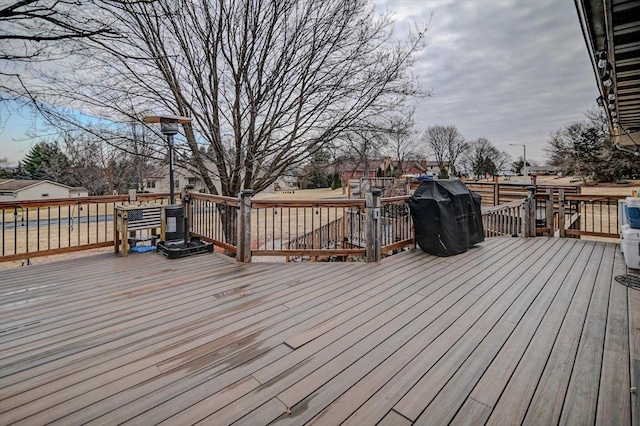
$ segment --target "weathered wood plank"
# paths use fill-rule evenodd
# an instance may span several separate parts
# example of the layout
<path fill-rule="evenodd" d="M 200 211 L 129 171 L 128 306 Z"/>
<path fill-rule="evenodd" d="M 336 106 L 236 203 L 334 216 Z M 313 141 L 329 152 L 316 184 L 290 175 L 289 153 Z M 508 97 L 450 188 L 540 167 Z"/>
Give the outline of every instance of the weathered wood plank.
<path fill-rule="evenodd" d="M 160 417 L 166 412 L 170 413 L 169 415 L 175 414 L 177 408 L 184 406 L 181 404 L 176 404 L 175 398 L 170 404 L 164 404 L 160 407 L 155 408 L 152 415 L 155 421 L 161 420 L 167 417 Z M 154 399 L 162 403 L 163 398 L 170 398 L 177 393 L 185 391 L 190 386 L 197 386 L 198 382 L 190 384 L 183 384 L 179 386 L 165 386 L 162 390 L 162 395 L 169 395 Z M 333 316 L 341 310 L 349 309 L 354 299 L 344 302 L 344 306 L 336 306 L 336 309 L 329 309 L 322 315 L 318 315 L 317 321 L 321 321 L 325 318 L 329 318 Z M 298 332 L 297 326 L 292 327 L 286 322 L 278 322 L 278 326 L 287 332 L 293 333 Z M 258 342 L 253 345 L 263 352 L 268 349 L 267 341 L 263 341 L 262 343 Z M 310 315 L 314 315 L 313 310 L 309 310 L 308 306 L 300 305 L 300 311 Z M 125 392 L 116 396 L 115 398 L 125 402 L 130 393 Z M 187 406 L 198 401 L 191 396 L 191 390 L 189 394 L 190 397 L 186 399 Z M 250 347 L 246 348 L 253 357 L 260 353 Z M 150 385 L 145 387 L 145 391 L 152 392 L 154 388 Z M 277 331 L 274 327 L 270 327 L 268 334 Z M 221 384 L 220 375 L 216 380 L 216 385 Z M 276 339 L 269 339 L 269 341 L 277 342 L 272 344 L 276 344 L 281 342 Z M 207 371 L 209 377 L 213 373 L 210 367 Z M 347 284 L 346 288 L 342 288 L 339 290 L 348 290 L 349 286 Z M 220 355 L 220 350 L 215 351 L 216 356 Z M 122 421 L 123 417 L 119 416 L 117 422 Z M 115 421 L 110 416 L 109 422 Z M 135 412 L 135 410 L 126 410 L 129 412 Z M 312 323 L 313 319 L 305 322 Z M 383 275 L 383 271 L 375 271 L 378 272 Z M 149 400 L 154 400 L 151 398 L 145 398 Z M 254 368 L 261 368 L 261 365 Z M 262 337 L 266 336 L 263 332 Z M 244 356 L 241 352 L 240 357 Z M 232 381 L 226 384 L 234 383 Z M 121 412 L 124 410 L 117 410 Z M 78 416 L 74 416 L 76 419 Z"/>
<path fill-rule="evenodd" d="M 100 366 L 105 372 L 102 376 L 103 380 L 112 380 L 115 374 L 115 371 L 122 371 L 122 373 L 126 373 L 130 367 L 123 366 L 114 370 L 104 369 L 109 367 L 109 363 L 106 365 L 101 364 Z M 154 359 L 158 360 L 166 359 L 171 357 L 171 352 L 180 351 L 180 348 L 176 348 L 172 351 L 165 351 L 154 358 L 149 358 L 144 360 L 142 365 L 153 364 Z M 215 340 L 216 336 L 222 337 L 225 333 L 224 329 L 219 329 L 214 333 L 205 333 L 205 340 Z M 59 397 L 66 398 L 73 395 L 69 388 L 62 389 L 57 393 Z M 188 342 L 182 349 L 183 351 L 189 347 L 199 347 L 198 342 L 203 340 L 201 338 L 192 342 L 186 341 Z M 40 386 L 32 390 L 40 394 L 46 394 L 48 388 Z M 250 323 L 260 321 L 260 317 L 250 315 L 247 319 Z M 230 322 L 230 326 L 237 328 L 241 328 L 243 326 L 241 321 L 239 322 Z M 85 385 L 92 386 L 96 386 L 101 383 L 94 378 L 90 383 L 85 383 Z M 81 385 L 79 387 L 75 385 L 76 393 L 87 392 Z M 122 360 L 115 359 L 111 364 L 118 366 L 122 365 Z M 89 374 L 95 374 L 95 367 L 86 372 Z M 57 400 L 51 397 L 51 394 L 48 398 L 49 402 L 53 402 Z M 134 355 L 140 357 L 141 355 L 138 351 Z M 65 383 L 64 381 L 59 381 L 61 385 Z M 181 342 L 185 343 L 184 337 L 183 337 Z M 278 317 L 272 320 L 277 321 Z M 24 397 L 24 394 L 19 395 Z M 159 359 L 158 356 L 162 356 Z M 137 365 L 135 363 L 131 365 Z M 140 364 L 140 362 L 136 363 Z"/>
<path fill-rule="evenodd" d="M 401 384 L 401 391 L 397 393 L 394 409 L 411 420 L 416 420 L 419 415 L 465 359 L 469 353 L 494 326 L 502 314 L 530 283 L 541 269 L 542 270 L 553 257 L 556 251 L 550 250 L 545 246 L 540 251 L 545 252 L 544 257 L 530 256 L 536 259 L 537 264 L 529 260 L 512 263 L 518 266 L 503 275 L 497 274 L 490 278 L 502 281 L 502 288 L 495 302 L 489 301 L 482 312 L 481 303 L 469 310 L 454 326 L 437 339 L 441 341 L 439 348 L 436 344 L 430 346 L 412 361 L 414 375 L 407 369 L 403 370 L 402 376 L 415 377 Z M 390 399 L 386 394 L 384 398 L 376 396 L 373 398 Z M 420 369 L 424 372 L 420 379 Z M 550 240 L 547 244 L 554 244 Z"/>
<path fill-rule="evenodd" d="M 206 419 L 221 408 L 227 405 L 242 396 L 260 386 L 260 383 L 250 376 L 248 376 L 237 382 L 235 386 L 226 390 L 226 392 L 221 392 L 220 396 L 214 402 L 206 398 L 193 405 L 187 410 L 181 412 L 161 423 L 167 425 L 182 425 L 193 424 L 199 421 Z M 284 405 L 278 414 L 284 413 Z M 151 421 L 151 418 L 146 418 L 145 422 Z M 247 423 L 251 425 L 256 423 Z"/>
<path fill-rule="evenodd" d="M 616 246 L 609 245 L 605 251 L 603 261 L 596 280 L 594 292 L 590 302 L 580 341 L 560 417 L 559 424 L 594 424 L 597 404 L 599 380 L 601 370 L 609 294 L 613 279 L 613 263 L 615 255 Z"/>
<path fill-rule="evenodd" d="M 636 425 L 640 424 L 640 291 L 633 289 L 628 289 L 629 332 L 630 340 L 630 358 L 631 380 L 631 386 L 637 389 L 631 394 L 632 424 Z"/>
<path fill-rule="evenodd" d="M 295 292 L 291 292 L 291 290 L 285 286 L 280 285 L 279 288 L 282 289 L 282 297 L 294 297 L 296 294 L 300 294 L 304 287 L 299 287 Z M 221 315 L 221 312 L 217 313 L 213 312 L 218 320 L 222 319 L 226 317 L 230 314 L 240 314 L 240 312 L 235 312 L 237 311 L 233 310 L 226 315 Z M 201 306 L 199 310 L 206 315 L 210 315 L 212 312 L 205 307 Z M 278 299 L 277 296 L 272 296 L 276 299 L 272 302 L 272 306 L 276 306 L 281 299 Z M 260 309 L 264 309 L 255 304 L 255 306 L 250 304 L 248 307 L 254 306 L 259 311 Z M 239 300 L 236 304 L 238 303 L 247 305 L 244 300 Z M 320 279 L 316 280 L 316 285 L 321 285 L 321 280 Z M 168 318 L 164 321 L 175 320 L 175 318 Z M 309 284 L 314 284 L 314 281 L 309 281 Z M 257 295 L 263 299 L 264 295 Z M 164 330 L 165 334 L 167 332 L 166 327 Z M 251 313 L 249 310 L 244 313 Z M 183 333 L 186 330 L 182 330 Z M 242 306 L 241 304 L 237 306 Z M 215 301 L 212 303 L 216 303 Z"/>
<path fill-rule="evenodd" d="M 603 356 L 596 417 L 596 424 L 604 425 L 611 424 L 621 425 L 630 424 L 631 418 L 630 394 L 629 347 L 629 332 L 628 323 L 629 319 L 627 295 L 627 287 L 614 281 L 611 287 Z M 614 269 L 614 275 L 624 274 L 624 267 L 618 255 Z"/>
<path fill-rule="evenodd" d="M 404 394 L 403 387 L 408 385 L 405 381 L 414 382 L 418 379 L 410 374 L 396 375 L 399 371 L 412 361 L 417 368 L 421 363 L 416 356 L 445 330 L 451 322 L 446 321 L 437 327 L 429 326 L 414 336 L 409 334 L 410 341 L 391 357 L 383 362 L 355 386 L 347 391 L 322 413 L 317 418 L 322 421 L 337 422 L 344 418 L 344 412 L 350 413 L 368 400 L 349 420 L 352 424 L 375 423 L 385 412 L 386 404 L 390 408 L 392 404 Z M 458 302 L 447 314 L 451 320 L 460 317 L 470 305 Z M 463 293 L 472 289 L 479 294 L 474 297 L 478 298 L 483 291 L 482 287 L 476 287 L 476 282 L 471 279 L 469 288 L 462 288 Z M 489 272 L 487 276 L 480 272 L 476 277 L 481 283 L 493 274 Z M 437 361 L 428 357 L 419 357 L 426 363 Z M 508 255 L 503 257 L 507 263 L 512 259 Z M 501 265 L 495 265 L 494 272 L 501 269 Z M 375 391 L 379 391 L 374 394 L 374 398 L 369 399 L 370 394 Z M 519 253 L 512 251 L 509 255 Z M 420 324 L 419 320 L 414 324 Z M 401 346 L 402 342 L 397 345 Z"/>
<path fill-rule="evenodd" d="M 409 339 L 418 351 L 434 339 L 456 318 L 464 313 L 466 309 L 480 297 L 468 291 L 473 290 L 483 293 L 494 284 L 481 276 L 477 276 L 478 281 L 461 278 L 459 283 L 467 283 L 450 294 L 452 299 L 437 309 L 428 310 L 409 325 L 402 329 L 402 333 L 398 333 L 381 345 L 376 347 L 355 363 L 351 365 L 338 376 L 308 398 L 313 400 L 315 405 L 320 407 L 332 401 L 338 395 L 346 391 L 351 384 L 355 382 L 375 368 L 379 375 L 387 375 L 377 383 L 385 383 L 397 371 L 405 365 L 417 352 L 407 351 L 405 361 L 388 358 L 397 347 L 402 347 Z M 343 403 L 336 404 L 337 401 L 316 418 L 321 422 L 335 423 L 339 422 L 360 405 L 372 391 L 383 385 L 375 386 L 375 382 L 371 383 L 362 381 L 340 398 Z M 296 393 L 304 395 L 303 391 L 294 392 L 294 388 L 302 382 L 285 392 L 290 394 L 289 398 L 294 397 Z M 303 420 L 316 414 L 318 409 L 308 409 Z M 440 312 L 448 307 L 452 308 L 444 316 L 438 318 Z M 376 421 L 370 418 L 365 420 L 359 419 L 355 423 L 362 421 L 366 423 Z M 526 247 L 521 254 L 523 260 L 527 258 Z M 494 270 L 501 270 L 500 265 L 494 265 Z M 516 256 L 519 251 L 512 251 L 510 255 Z M 435 317 L 437 321 L 426 327 Z M 461 303 L 462 298 L 466 298 L 469 302 Z M 512 259 L 508 257 L 502 259 L 506 262 Z M 482 283 L 481 287 L 475 287 L 478 283 Z M 380 418 L 386 414 L 380 412 Z M 487 291 L 487 298 L 491 297 Z M 369 408 L 362 411 L 368 412 Z"/>
<path fill-rule="evenodd" d="M 564 280 L 578 257 L 585 249 L 585 243 L 579 241 L 564 259 L 560 270 L 556 271 L 545 287 L 546 291 L 542 292 L 531 306 L 521 311 L 506 312 L 503 320 L 517 324 L 516 328 L 495 357 L 491 361 L 491 363 L 475 386 L 470 396 L 487 406 L 493 407 L 525 351 L 529 345 L 532 338 L 549 308 L 556 299 L 557 293 L 562 286 Z M 588 253 L 581 258 L 585 261 L 588 257 Z"/>
<path fill-rule="evenodd" d="M 356 308 L 342 315 L 332 319 L 289 339 L 285 342 L 288 346 L 295 349 L 299 347 L 361 313 L 383 300 L 378 297 L 360 305 Z M 396 279 L 401 283 L 412 284 L 417 282 L 425 276 L 429 276 L 435 281 L 443 277 L 449 276 L 455 270 L 446 264 L 444 258 L 440 258 L 440 260 L 429 264 L 429 267 L 423 268 L 409 268 L 409 270 L 401 272 L 397 269 L 399 265 L 393 265 L 395 270 Z M 466 259 L 470 261 L 481 255 L 481 253 L 473 253 Z M 389 282 L 389 286 L 397 287 L 397 284 Z M 374 289 L 367 291 L 367 294 L 372 294 Z M 459 267 L 457 272 L 462 272 Z"/>
<path fill-rule="evenodd" d="M 562 279 L 554 279 L 558 276 L 563 277 L 568 271 L 573 259 L 578 255 L 580 249 L 575 249 L 575 240 L 565 242 L 561 250 L 554 256 L 554 260 L 535 279 L 508 309 L 498 323 L 469 356 L 445 385 L 439 384 L 437 388 L 442 387 L 418 419 L 417 423 L 431 420 L 439 424 L 446 424 L 459 415 L 458 410 L 495 358 L 498 353 L 506 347 L 505 342 L 521 332 L 523 324 L 520 320 L 527 314 L 528 321 L 537 325 L 548 308 L 560 286 Z M 472 410 L 465 414 L 468 417 L 485 412 Z M 474 421 L 480 423 L 484 422 L 485 418 L 479 418 Z"/>
<path fill-rule="evenodd" d="M 574 240 L 495 238 L 462 255 L 440 259 L 415 250 L 382 260 L 379 264 L 238 264 L 218 255 L 180 259 L 172 262 L 148 254 L 124 259 L 112 255 L 41 265 L 0 274 L 0 282 L 11 276 L 11 283 L 0 287 L 0 305 L 16 304 L 0 311 L 0 327 L 12 326 L 0 338 L 0 348 L 15 352 L 0 351 L 0 423 L 106 424 L 238 423 L 339 423 L 348 418 L 355 425 L 368 418 L 361 413 L 372 411 L 371 420 L 406 425 L 414 417 L 417 423 L 481 424 L 496 419 L 495 401 L 506 403 L 505 409 L 521 410 L 521 400 L 507 404 L 511 376 L 518 377 L 524 363 L 538 358 L 528 355 L 534 345 L 549 362 L 533 368 L 536 385 L 521 399 L 532 402 L 526 419 L 559 419 L 554 399 L 566 399 L 560 420 L 593 419 L 579 416 L 584 405 L 593 414 L 593 385 L 599 383 L 597 420 L 631 422 L 629 388 L 634 370 L 629 369 L 629 343 L 635 353 L 634 312 L 640 302 L 631 290 L 608 294 L 611 246 L 607 247 L 598 275 L 592 274 L 594 259 L 583 254 L 595 246 L 594 257 L 604 244 Z M 592 298 L 569 278 L 575 271 L 596 281 Z M 612 418 L 610 402 L 626 397 L 627 413 Z M 542 330 L 560 333 L 554 344 L 540 346 Z M 614 382 L 626 361 L 627 384 Z M 573 373 L 568 379 L 562 360 L 574 361 Z M 583 388 L 592 398 L 583 400 L 571 389 Z M 549 322 L 565 309 L 566 318 Z M 623 265 L 617 253 L 616 274 Z M 603 359 L 602 373 L 597 370 L 598 358 Z M 574 297 L 566 287 L 576 286 Z M 51 285 L 33 285 L 47 280 Z M 619 314 L 629 315 L 622 323 Z"/>
<path fill-rule="evenodd" d="M 376 426 L 409 426 L 413 423 L 392 409 Z"/>
<path fill-rule="evenodd" d="M 478 395 L 473 398 L 495 408 L 487 424 L 518 424 L 522 422 L 526 413 L 527 409 L 555 341 L 570 304 L 577 290 L 580 286 L 581 279 L 596 275 L 603 247 L 592 243 L 588 246 L 592 249 L 583 251 L 562 286 L 552 307 L 545 316 L 540 326 L 497 402 L 493 404 L 487 402 L 486 398 L 481 400 Z"/>
<path fill-rule="evenodd" d="M 217 413 L 217 418 L 222 424 L 231 423 L 239 419 L 248 411 L 252 411 L 258 408 L 267 401 L 286 389 L 298 380 L 306 375 L 305 369 L 296 368 L 286 371 L 299 363 L 294 361 L 301 357 L 300 353 L 304 353 L 305 349 L 309 350 L 321 339 L 316 339 L 315 341 L 298 350 L 292 352 L 280 360 L 265 368 L 254 373 L 253 377 L 263 384 L 259 389 L 238 400 L 235 404 L 227 406 Z M 410 309 L 424 297 L 413 295 L 387 309 L 350 333 L 328 346 L 328 350 L 322 352 L 311 359 L 301 363 L 311 371 L 329 361 L 336 354 L 341 352 L 366 336 L 375 335 L 375 331 L 388 322 Z M 304 356 L 302 362 L 308 357 Z M 361 336 L 359 340 L 356 336 Z"/>
<path fill-rule="evenodd" d="M 472 398 L 468 398 L 457 413 L 454 419 L 450 422 L 450 426 L 464 426 L 485 424 L 492 411 L 493 408 L 479 402 Z"/>
<path fill-rule="evenodd" d="M 605 247 L 601 259 L 593 258 L 590 262 L 599 263 L 597 274 L 586 274 L 582 276 L 580 283 L 572 300 L 546 364 L 524 419 L 524 424 L 558 423 L 564 403 L 569 382 L 573 372 L 574 364 L 589 308 L 593 308 L 591 301 L 596 297 L 601 297 L 602 293 L 594 293 L 595 285 L 598 279 L 605 282 L 610 281 L 613 264 L 613 256 L 615 252 L 615 246 L 610 245 Z M 592 397 L 596 396 L 594 391 Z"/>

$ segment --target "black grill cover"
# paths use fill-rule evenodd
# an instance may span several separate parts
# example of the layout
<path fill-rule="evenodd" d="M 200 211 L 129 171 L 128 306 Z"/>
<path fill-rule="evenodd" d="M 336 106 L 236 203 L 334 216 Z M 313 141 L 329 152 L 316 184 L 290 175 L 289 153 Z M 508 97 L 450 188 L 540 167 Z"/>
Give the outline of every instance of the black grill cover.
<path fill-rule="evenodd" d="M 415 228 L 416 243 L 426 252 L 438 256 L 449 256 L 465 252 L 475 244 L 484 241 L 484 237 L 481 213 L 481 197 L 470 190 L 460 180 L 436 180 L 434 181 L 423 181 L 409 201 L 412 216 Z"/>

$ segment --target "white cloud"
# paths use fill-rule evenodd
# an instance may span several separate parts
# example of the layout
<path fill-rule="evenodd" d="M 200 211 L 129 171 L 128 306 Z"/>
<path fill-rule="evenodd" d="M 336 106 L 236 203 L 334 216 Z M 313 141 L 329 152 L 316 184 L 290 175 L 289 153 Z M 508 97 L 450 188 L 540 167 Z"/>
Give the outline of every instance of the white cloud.
<path fill-rule="evenodd" d="M 509 143 L 527 143 L 528 157 L 543 160 L 543 148 L 552 132 L 569 122 L 582 119 L 584 111 L 594 106 L 597 95 L 596 86 L 573 2 L 497 0 L 481 0 L 471 1 L 443 0 L 418 4 L 409 0 L 390 0 L 385 3 L 388 9 L 397 10 L 398 24 L 401 28 L 409 20 L 427 22 L 433 13 L 431 29 L 427 37 L 430 45 L 421 56 L 414 71 L 425 89 L 434 89 L 434 97 L 420 100 L 416 116 L 417 122 L 423 128 L 436 124 L 456 124 L 468 139 L 486 137 L 515 157 L 521 154 L 520 147 L 509 147 Z"/>

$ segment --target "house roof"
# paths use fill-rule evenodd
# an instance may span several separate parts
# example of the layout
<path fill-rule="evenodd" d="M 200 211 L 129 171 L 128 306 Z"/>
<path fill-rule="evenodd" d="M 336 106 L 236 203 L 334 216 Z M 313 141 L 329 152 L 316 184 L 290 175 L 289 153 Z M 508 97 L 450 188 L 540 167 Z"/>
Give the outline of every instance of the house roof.
<path fill-rule="evenodd" d="M 637 151 L 640 147 L 640 2 L 625 0 L 575 0 L 578 15 L 589 54 L 597 85 L 606 109 L 610 128 L 616 144 L 636 147 Z"/>
<path fill-rule="evenodd" d="M 30 180 L 8 179 L 0 180 L 0 190 L 3 191 L 19 192 L 20 191 L 43 183 L 47 183 L 59 186 L 66 189 L 72 189 L 69 186 L 48 180 Z"/>

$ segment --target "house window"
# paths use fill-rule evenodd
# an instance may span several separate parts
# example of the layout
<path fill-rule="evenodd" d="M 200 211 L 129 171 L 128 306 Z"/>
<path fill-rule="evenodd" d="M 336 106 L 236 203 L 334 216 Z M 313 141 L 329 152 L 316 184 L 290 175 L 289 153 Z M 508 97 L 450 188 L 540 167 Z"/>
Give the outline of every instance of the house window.
<path fill-rule="evenodd" d="M 156 183 L 155 180 L 148 180 L 146 184 L 146 187 L 149 188 L 154 188 L 156 187 Z"/>
<path fill-rule="evenodd" d="M 49 197 L 49 193 L 42 193 L 41 196 L 41 198 L 44 198 Z"/>
<path fill-rule="evenodd" d="M 179 179 L 175 179 L 174 182 L 174 188 L 180 188 L 180 183 Z"/>
<path fill-rule="evenodd" d="M 198 182 L 198 178 L 194 177 L 189 177 L 188 180 L 188 184 L 194 185 L 195 186 Z"/>

